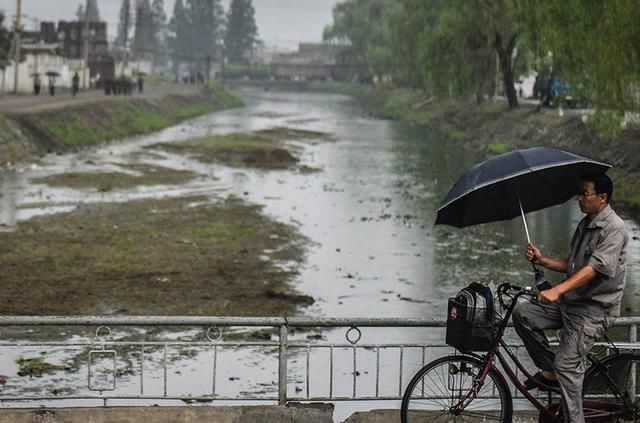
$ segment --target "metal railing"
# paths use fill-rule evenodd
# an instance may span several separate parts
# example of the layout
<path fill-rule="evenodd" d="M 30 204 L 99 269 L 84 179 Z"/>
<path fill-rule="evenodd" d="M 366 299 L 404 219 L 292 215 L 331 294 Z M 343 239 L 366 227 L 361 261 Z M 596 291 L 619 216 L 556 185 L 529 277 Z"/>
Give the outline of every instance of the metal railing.
<path fill-rule="evenodd" d="M 57 392 L 49 387 L 47 393 L 39 391 L 37 380 L 25 393 L 18 386 L 26 383 L 26 376 L 4 376 L 4 386 L 0 393 L 0 403 L 66 400 L 101 400 L 105 406 L 110 400 L 175 400 L 202 402 L 225 400 L 272 401 L 281 404 L 292 401 L 397 400 L 401 398 L 404 387 L 413 373 L 433 358 L 453 350 L 442 342 L 446 321 L 439 319 L 382 318 L 228 317 L 108 317 L 86 316 L 63 317 L 49 316 L 0 316 L 0 365 L 3 370 L 12 366 L 10 352 L 24 362 L 24 353 L 39 357 L 67 353 L 72 357 L 61 361 L 74 363 L 72 367 L 58 366 L 60 375 L 47 382 L 57 384 L 68 375 L 78 384 L 83 378 L 88 385 L 77 392 Z M 249 378 L 262 366 L 267 367 L 268 358 L 256 358 L 260 354 L 278 356 L 272 372 L 274 385 L 265 387 L 269 382 L 261 384 L 262 395 L 244 390 L 233 395 L 218 392 L 221 383 L 235 380 L 228 372 L 230 367 L 239 366 L 238 351 L 249 349 L 248 357 L 255 363 L 249 369 Z M 433 336 L 409 335 L 405 339 L 436 339 L 432 342 L 361 342 L 364 328 L 404 328 L 408 331 L 440 331 Z M 199 381 L 206 372 L 209 385 L 206 392 L 170 392 L 170 373 L 179 374 L 190 367 L 184 363 L 195 357 L 199 364 L 190 370 Z M 626 340 L 618 344 L 624 348 L 638 349 L 637 333 L 640 317 L 626 317 L 617 319 L 615 326 L 627 328 Z M 259 341 L 247 340 L 246 333 L 234 332 L 231 328 L 269 328 L 278 335 Z M 167 328 L 177 329 L 194 328 L 195 332 L 180 335 L 180 339 L 140 340 L 134 338 L 147 338 L 150 332 L 166 334 Z M 42 336 L 45 329 L 50 336 L 77 327 L 82 333 L 60 340 L 24 340 L 25 334 L 21 330 L 27 329 L 27 336 Z M 323 335 L 309 331 L 328 330 L 344 328 L 346 341 L 336 342 L 324 341 Z M 323 393 L 312 393 L 314 377 L 326 382 Z M 337 392 L 347 379 L 350 386 L 347 393 Z M 220 362 L 226 350 L 230 364 Z M 316 362 L 329 368 L 312 370 Z M 358 393 L 366 387 L 369 393 Z M 390 351 L 394 352 L 390 358 L 385 355 Z M 129 331 L 145 329 L 144 333 Z M 390 369 L 391 376 L 382 374 Z M 88 329 L 94 335 L 87 337 Z M 122 333 L 114 336 L 115 329 Z M 366 381 L 358 382 L 366 375 Z M 517 350 L 521 345 L 513 344 Z"/>

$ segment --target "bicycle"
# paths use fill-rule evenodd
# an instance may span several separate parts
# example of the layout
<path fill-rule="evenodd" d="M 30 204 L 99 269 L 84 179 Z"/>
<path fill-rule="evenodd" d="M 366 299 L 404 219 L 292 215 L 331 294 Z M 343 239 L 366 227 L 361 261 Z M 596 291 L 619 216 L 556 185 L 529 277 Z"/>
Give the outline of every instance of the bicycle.
<path fill-rule="evenodd" d="M 466 351 L 438 358 L 421 368 L 410 381 L 403 396 L 401 410 L 401 423 L 427 422 L 432 423 L 458 421 L 497 421 L 507 423 L 513 420 L 513 400 L 507 379 L 511 381 L 517 390 L 539 411 L 539 422 L 550 423 L 562 421 L 562 403 L 551 403 L 551 393 L 561 394 L 559 389 L 536 384 L 549 391 L 549 404 L 545 405 L 533 396 L 519 380 L 514 369 L 507 361 L 507 356 L 527 379 L 534 380 L 502 338 L 518 299 L 523 296 L 536 297 L 531 287 L 522 288 L 505 283 L 498 286 L 497 295 L 504 316 L 497 315 L 493 336 L 488 351 L 482 354 Z M 591 365 L 586 371 L 583 386 L 585 421 L 590 422 L 621 421 L 640 421 L 640 354 L 622 351 L 605 335 L 613 350 L 612 354 L 599 359 L 591 351 L 587 356 Z M 496 359 L 500 362 L 503 372 L 495 364 Z M 510 299 L 508 305 L 503 297 Z"/>

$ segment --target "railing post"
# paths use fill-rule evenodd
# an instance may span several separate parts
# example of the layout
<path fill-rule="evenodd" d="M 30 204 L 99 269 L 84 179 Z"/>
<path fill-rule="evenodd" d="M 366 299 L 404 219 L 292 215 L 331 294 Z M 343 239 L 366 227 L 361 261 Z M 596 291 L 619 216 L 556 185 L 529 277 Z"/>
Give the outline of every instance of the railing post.
<path fill-rule="evenodd" d="M 288 328 L 286 322 L 280 326 L 279 339 L 279 366 L 278 389 L 278 401 L 279 405 L 286 405 L 287 399 L 287 356 L 288 334 Z"/>
<path fill-rule="evenodd" d="M 637 371 L 635 363 L 632 363 L 630 371 L 631 377 L 631 385 L 629 388 L 630 392 L 637 392 L 637 385 L 638 381 L 636 379 Z M 628 331 L 629 343 L 637 343 L 637 325 L 634 323 L 629 326 Z"/>

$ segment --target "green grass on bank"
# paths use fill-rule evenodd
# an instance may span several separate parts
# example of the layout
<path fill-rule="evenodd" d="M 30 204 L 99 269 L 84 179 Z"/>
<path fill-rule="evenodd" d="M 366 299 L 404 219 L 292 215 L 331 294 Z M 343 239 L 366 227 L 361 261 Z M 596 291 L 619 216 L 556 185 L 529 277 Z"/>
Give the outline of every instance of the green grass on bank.
<path fill-rule="evenodd" d="M 242 107 L 244 104 L 240 97 L 216 81 L 212 81 L 203 86 L 203 94 L 209 96 L 214 97 L 219 103 L 221 107 L 227 108 Z"/>
<path fill-rule="evenodd" d="M 144 77 L 145 84 L 152 85 L 164 85 L 171 84 L 175 82 L 175 76 L 171 74 L 167 73 L 168 74 L 151 74 Z"/>
<path fill-rule="evenodd" d="M 179 117 L 167 116 L 147 108 L 143 102 L 134 103 L 126 100 L 119 100 L 110 104 L 94 104 L 85 107 L 92 109 L 93 114 L 85 115 L 77 110 L 70 112 L 51 113 L 51 119 L 41 115 L 37 126 L 49 134 L 63 145 L 69 147 L 80 147 L 95 144 L 102 141 L 122 138 L 135 134 L 142 134 L 161 129 L 179 120 Z M 179 114 L 183 108 L 179 108 L 174 114 Z M 76 114 L 77 118 L 75 118 L 70 114 Z M 206 111 L 213 110 L 210 106 Z M 101 119 L 94 119 L 99 115 Z"/>
<path fill-rule="evenodd" d="M 242 106 L 243 104 L 239 97 L 214 81 L 204 87 L 201 94 L 191 95 L 171 95 L 158 100 L 129 98 L 93 103 L 71 108 L 22 115 L 13 117 L 22 127 L 26 128 L 35 142 L 44 145 L 48 151 L 52 150 L 61 152 L 110 140 L 157 131 L 183 120 L 222 109 Z"/>
<path fill-rule="evenodd" d="M 238 149 L 273 149 L 278 147 L 280 143 L 248 135 L 242 134 L 231 134 L 227 135 L 214 135 L 185 142 L 185 145 L 199 146 L 213 150 L 221 150 L 233 148 Z"/>

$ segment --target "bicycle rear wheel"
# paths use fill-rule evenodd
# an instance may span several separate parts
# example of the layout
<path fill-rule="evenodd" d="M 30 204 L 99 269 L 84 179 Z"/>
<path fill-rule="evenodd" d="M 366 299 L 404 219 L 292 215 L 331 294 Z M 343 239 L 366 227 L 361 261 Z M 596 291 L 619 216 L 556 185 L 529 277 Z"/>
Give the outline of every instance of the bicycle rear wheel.
<path fill-rule="evenodd" d="M 622 353 L 612 355 L 601 360 L 602 366 L 592 366 L 585 376 L 583 387 L 583 394 L 585 398 L 585 410 L 588 399 L 615 404 L 615 411 L 613 407 L 611 411 L 616 413 L 616 419 L 620 421 L 640 421 L 640 354 L 630 353 Z"/>
<path fill-rule="evenodd" d="M 421 369 L 408 384 L 403 397 L 401 411 L 401 423 L 429 422 L 427 423 L 493 421 L 506 423 L 512 420 L 512 400 L 510 391 L 504 379 L 495 368 L 491 368 L 481 385 L 479 378 L 483 368 L 482 362 L 474 357 L 460 355 L 442 357 L 431 362 Z"/>

